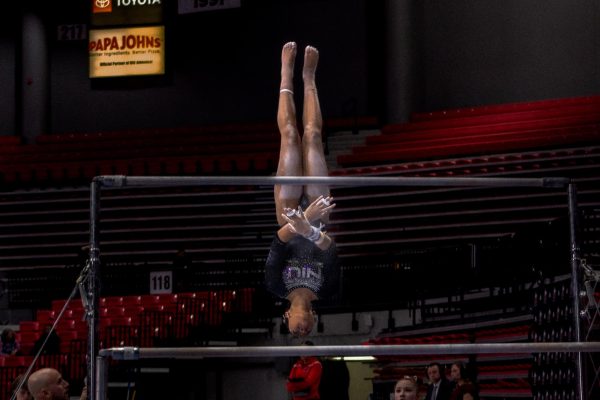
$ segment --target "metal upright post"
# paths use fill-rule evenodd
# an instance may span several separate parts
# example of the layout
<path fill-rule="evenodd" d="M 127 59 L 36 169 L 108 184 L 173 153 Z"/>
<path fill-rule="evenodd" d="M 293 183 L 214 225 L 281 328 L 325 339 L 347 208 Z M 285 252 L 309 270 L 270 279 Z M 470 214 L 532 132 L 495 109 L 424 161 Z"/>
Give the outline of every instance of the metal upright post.
<path fill-rule="evenodd" d="M 576 342 L 581 342 L 582 338 L 581 330 L 580 317 L 579 289 L 580 269 L 580 249 L 577 236 L 578 232 L 578 212 L 576 186 L 571 183 L 568 187 L 570 234 L 571 273 L 571 293 L 573 305 L 573 322 Z M 584 394 L 583 373 L 583 356 L 581 352 L 576 353 L 576 390 L 579 400 L 585 400 Z"/>
<path fill-rule="evenodd" d="M 96 179 L 91 183 L 90 194 L 90 237 L 89 260 L 90 268 L 88 282 L 88 295 L 89 308 L 86 314 L 88 325 L 88 350 L 87 354 L 88 384 L 88 397 L 92 400 L 97 400 L 96 393 L 96 357 L 98 350 L 97 338 L 99 337 L 98 332 L 98 313 L 97 311 L 99 303 L 98 296 L 98 280 L 100 267 L 99 250 L 99 220 L 100 198 L 101 182 Z"/>
<path fill-rule="evenodd" d="M 108 358 L 99 355 L 96 358 L 96 372 L 97 376 L 93 377 L 96 382 L 96 386 L 94 392 L 93 400 L 106 400 L 107 394 L 108 366 Z"/>

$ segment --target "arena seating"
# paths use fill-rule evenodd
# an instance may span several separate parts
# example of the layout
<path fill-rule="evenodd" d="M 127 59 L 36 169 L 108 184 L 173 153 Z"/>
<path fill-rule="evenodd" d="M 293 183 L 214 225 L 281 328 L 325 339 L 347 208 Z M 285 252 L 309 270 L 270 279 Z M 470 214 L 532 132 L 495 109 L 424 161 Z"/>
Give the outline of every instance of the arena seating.
<path fill-rule="evenodd" d="M 519 111 L 541 110 L 548 109 L 554 109 L 558 107 L 580 105 L 600 102 L 600 96 L 583 96 L 567 98 L 549 99 L 525 102 L 507 103 L 477 106 L 434 111 L 413 113 L 411 119 L 415 121 L 441 119 L 469 116 L 503 113 Z"/>
<path fill-rule="evenodd" d="M 33 144 L 21 145 L 19 138 L 12 136 L 0 137 L 4 148 L 0 155 L 0 183 L 14 187 L 85 184 L 97 175 L 172 175 L 261 174 L 270 173 L 276 169 L 280 135 L 274 122 L 260 123 L 228 124 L 190 128 L 149 129 L 107 132 L 39 135 Z M 325 129 L 358 129 L 358 127 L 376 125 L 376 119 L 372 117 L 340 118 L 323 121 Z"/>
<path fill-rule="evenodd" d="M 471 323 L 466 323 L 460 318 L 439 327 L 416 327 L 402 331 L 380 334 L 377 338 L 369 340 L 366 344 L 376 345 L 395 344 L 405 344 L 478 343 L 487 343 L 500 342 L 507 343 L 528 341 L 530 315 L 519 315 L 510 317 L 486 319 Z M 507 355 L 489 355 L 485 357 L 477 356 L 475 365 L 477 370 L 469 379 L 476 379 L 480 388 L 482 397 L 530 397 L 532 392 L 531 385 L 527 380 L 532 364 L 532 356 L 528 354 L 511 354 Z M 388 381 L 395 381 L 406 375 L 424 376 L 425 367 L 434 361 L 447 368 L 444 373 L 449 376 L 449 366 L 456 361 L 466 365 L 473 361 L 473 355 L 464 354 L 462 355 L 396 356 L 377 356 L 378 366 L 375 370 L 374 385 L 382 384 Z"/>
<path fill-rule="evenodd" d="M 111 320 L 106 325 L 108 326 L 123 322 L 127 325 L 134 324 L 139 321 L 144 311 L 152 311 L 174 313 L 178 317 L 188 320 L 192 317 L 198 319 L 196 323 L 204 323 L 215 326 L 220 325 L 223 314 L 232 311 L 236 311 L 249 313 L 253 311 L 252 298 L 255 288 L 242 288 L 237 290 L 217 290 L 213 291 L 159 295 L 125 296 L 113 296 L 103 297 L 99 300 L 101 321 L 105 317 Z M 58 332 L 69 332 L 73 339 L 81 338 L 74 333 L 82 327 L 87 328 L 83 318 L 84 310 L 78 301 L 69 302 L 57 327 Z M 21 321 L 19 333 L 32 332 L 40 333 L 41 328 L 53 323 L 65 304 L 65 300 L 54 300 L 52 304 L 52 310 L 38 310 L 37 314 L 41 321 Z"/>
<path fill-rule="evenodd" d="M 382 135 L 368 137 L 365 145 L 353 148 L 352 154 L 338 156 L 339 164 L 346 167 L 418 160 L 428 160 L 442 158 L 449 156 L 492 154 L 507 151 L 522 151 L 567 145 L 585 144 L 597 142 L 600 135 L 598 127 L 600 120 L 600 101 L 598 97 L 588 97 L 542 102 L 536 109 L 536 103 L 519 103 L 479 109 L 475 108 L 450 112 L 431 113 L 429 120 L 425 114 L 417 114 L 412 122 L 404 124 L 393 124 L 382 127 Z"/>
<path fill-rule="evenodd" d="M 337 161 L 344 167 L 333 172 L 333 176 L 519 176 L 526 177 L 549 176 L 571 176 L 581 189 L 582 203 L 597 207 L 598 164 L 593 155 L 598 151 L 598 123 L 600 119 L 599 97 L 581 99 L 564 99 L 539 103 L 503 105 L 414 115 L 411 123 L 384 127 L 380 136 L 369 136 L 364 146 L 354 148 L 352 154 L 339 156 Z M 533 359 L 530 354 L 489 354 L 475 357 L 463 356 L 427 356 L 379 357 L 374 384 L 389 382 L 420 369 L 419 375 L 423 377 L 424 366 L 433 361 L 446 365 L 455 361 L 470 361 L 476 366 L 481 398 L 529 398 L 533 396 L 532 385 L 540 385 L 539 379 L 530 382 Z M 532 324 L 520 321 L 507 325 L 506 314 L 490 323 L 492 327 L 484 327 L 474 322 L 471 329 L 464 329 L 474 311 L 467 302 L 461 302 L 455 310 L 448 306 L 440 307 L 439 314 L 432 306 L 419 308 L 425 320 L 457 321 L 456 328 L 446 325 L 433 329 L 426 326 L 420 331 L 381 334 L 371 343 L 451 343 L 455 340 L 467 340 L 474 343 L 524 341 L 530 340 Z M 463 202 L 472 196 L 463 190 L 461 199 L 452 199 L 452 191 L 409 188 L 398 193 L 409 193 L 410 204 L 400 200 L 401 207 L 407 207 L 406 217 L 395 220 L 405 230 L 413 227 L 406 222 L 420 210 L 428 221 L 448 214 L 448 207 L 455 201 Z M 356 209 L 363 207 L 361 214 L 367 220 L 373 220 L 374 215 L 368 207 L 368 201 L 361 203 L 357 190 L 352 189 Z M 510 201 L 516 194 L 493 190 L 495 197 Z M 481 209 L 490 198 L 485 196 L 473 203 L 473 210 Z M 413 234 L 397 242 L 404 245 L 413 238 L 429 240 Z M 438 247 L 451 235 L 432 237 Z M 395 190 L 378 193 L 370 190 L 370 195 L 393 196 Z M 412 195 L 430 193 L 425 203 Z M 545 203 L 550 197 L 534 195 L 535 201 Z M 410 258 L 403 254 L 401 265 L 410 265 Z M 483 309 L 486 302 L 478 299 L 472 302 Z M 517 303 L 530 304 L 526 298 L 516 297 Z M 530 208 L 521 203 L 522 209 L 535 214 L 534 207 Z M 518 217 L 514 214 L 505 217 L 516 223 Z M 444 212 L 437 212 L 436 206 L 444 203 Z M 433 229 L 443 226 L 440 222 L 432 224 Z M 353 229 L 349 224 L 339 230 Z M 402 237 L 402 233 L 394 233 L 395 238 Z M 394 215 L 390 203 L 389 215 Z M 480 217 L 478 224 L 486 224 Z M 381 233 L 394 231 L 380 229 Z M 503 299 L 499 303 L 509 306 Z"/>
<path fill-rule="evenodd" d="M 225 315 L 232 313 L 250 315 L 254 310 L 253 299 L 255 288 L 239 288 L 235 290 L 220 290 L 158 295 L 128 296 L 107 296 L 99 298 L 100 310 L 100 348 L 128 346 L 151 347 L 165 345 L 175 346 L 192 343 L 198 340 L 211 340 L 211 334 L 220 335 L 224 333 L 222 321 Z M 81 379 L 85 374 L 85 358 L 88 329 L 87 324 L 83 319 L 83 310 L 80 301 L 72 301 L 68 305 L 56 327 L 57 332 L 61 340 L 59 355 L 43 355 L 35 366 L 49 366 L 65 372 L 66 379 Z M 37 316 L 42 320 L 30 321 L 21 321 L 17 337 L 22 345 L 21 350 L 24 355 L 5 357 L 0 357 L 0 378 L 3 383 L 9 382 L 26 369 L 34 358 L 30 353 L 36 340 L 43 334 L 43 328 L 54 321 L 65 305 L 65 300 L 53 300 L 51 310 L 37 310 Z M 7 394 L 9 387 L 2 387 L 3 396 Z M 272 327 L 262 325 L 267 333 Z"/>
<path fill-rule="evenodd" d="M 0 138 L 0 156 L 5 154 L 9 155 L 19 151 L 23 147 L 22 144 L 21 138 L 17 136 L 7 135 L 2 135 Z"/>
<path fill-rule="evenodd" d="M 78 184 L 89 182 L 94 176 L 118 174 L 131 175 L 172 175 L 199 174 L 263 172 L 272 167 L 278 148 L 278 134 L 273 124 L 250 124 L 228 125 L 210 127 L 109 132 L 44 135 L 36 137 L 36 144 L 24 145 L 9 154 L 0 154 L 0 168 L 5 184 L 18 185 Z"/>

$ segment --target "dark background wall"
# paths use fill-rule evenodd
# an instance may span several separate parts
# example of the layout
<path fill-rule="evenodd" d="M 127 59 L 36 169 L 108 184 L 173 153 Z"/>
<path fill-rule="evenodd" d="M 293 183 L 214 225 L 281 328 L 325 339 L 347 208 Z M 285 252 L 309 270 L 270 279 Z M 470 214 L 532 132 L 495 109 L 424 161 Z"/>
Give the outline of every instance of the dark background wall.
<path fill-rule="evenodd" d="M 176 15 L 176 1 L 167 0 L 167 75 L 158 79 L 124 79 L 92 80 L 88 78 L 87 42 L 83 41 L 57 42 L 56 24 L 89 23 L 88 2 L 63 0 L 49 12 L 47 3 L 30 0 L 29 7 L 40 14 L 46 23 L 50 73 L 47 132 L 74 132 L 196 125 L 243 121 L 272 121 L 275 114 L 279 73 L 279 54 L 282 43 L 291 40 L 317 46 L 322 54 L 318 78 L 323 110 L 326 117 L 350 116 L 354 113 L 381 116 L 384 123 L 406 119 L 409 112 L 485 104 L 596 94 L 600 91 L 600 37 L 599 32 L 600 4 L 593 0 L 455 0 L 451 2 L 404 0 L 367 1 L 363 0 L 243 1 L 242 8 L 189 15 Z M 0 28 L 0 82 L 4 95 L 0 102 L 0 134 L 8 134 L 18 131 L 19 94 L 15 79 L 22 67 L 19 58 L 20 9 L 6 16 L 12 22 Z M 395 95 L 400 94 L 405 104 L 400 105 Z"/>
<path fill-rule="evenodd" d="M 360 102 L 360 108 L 365 111 L 366 63 L 365 50 L 364 1 L 360 0 L 340 1 L 278 1 L 244 2 L 244 8 L 177 16 L 172 12 L 167 22 L 167 77 L 155 80 L 133 79 L 108 82 L 100 80 L 92 82 L 87 77 L 86 43 L 66 43 L 55 49 L 52 58 L 52 130 L 57 131 L 69 131 L 197 125 L 235 121 L 273 120 L 276 112 L 279 78 L 281 46 L 287 41 L 294 40 L 302 47 L 310 43 L 321 50 L 319 83 L 324 112 L 332 116 L 344 114 L 344 103 L 355 100 Z M 297 63 L 297 84 L 301 85 L 301 56 Z"/>
<path fill-rule="evenodd" d="M 457 0 L 450 2 L 427 0 L 421 2 L 420 17 L 422 21 L 420 29 L 419 48 L 422 65 L 422 84 L 423 96 L 420 108 L 426 110 L 484 104 L 597 94 L 600 90 L 600 31 L 598 22 L 600 18 L 600 3 L 593 0 L 570 1 L 566 0 Z"/>
<path fill-rule="evenodd" d="M 17 130 L 15 123 L 16 119 L 16 97 L 15 85 L 16 77 L 15 75 L 17 62 L 16 61 L 16 36 L 18 24 L 13 19 L 9 19 L 6 23 L 0 24 L 0 89 L 2 94 L 0 96 L 0 135 L 14 135 Z"/>

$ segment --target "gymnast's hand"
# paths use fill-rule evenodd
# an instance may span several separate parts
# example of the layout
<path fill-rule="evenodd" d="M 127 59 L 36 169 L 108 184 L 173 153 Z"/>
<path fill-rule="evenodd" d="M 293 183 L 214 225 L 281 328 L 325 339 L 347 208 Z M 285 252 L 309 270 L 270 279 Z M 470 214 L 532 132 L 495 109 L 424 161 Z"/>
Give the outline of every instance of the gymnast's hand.
<path fill-rule="evenodd" d="M 306 237 L 310 235 L 312 230 L 311 225 L 301 207 L 296 210 L 291 208 L 284 208 L 284 213 L 281 214 L 283 218 L 287 221 L 290 228 L 293 232 Z"/>
<path fill-rule="evenodd" d="M 320 196 L 309 205 L 304 213 L 306 217 L 311 223 L 316 221 L 325 219 L 331 211 L 336 205 L 335 203 L 332 203 L 333 197 L 331 196 L 326 197 Z"/>

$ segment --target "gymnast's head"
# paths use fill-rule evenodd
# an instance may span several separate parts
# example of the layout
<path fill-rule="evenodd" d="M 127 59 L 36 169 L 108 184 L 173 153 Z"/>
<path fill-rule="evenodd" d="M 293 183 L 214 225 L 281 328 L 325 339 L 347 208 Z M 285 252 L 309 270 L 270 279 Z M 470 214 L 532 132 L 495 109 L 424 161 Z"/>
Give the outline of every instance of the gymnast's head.
<path fill-rule="evenodd" d="M 316 314 L 312 308 L 310 309 L 291 307 L 284 313 L 284 322 L 287 326 L 290 333 L 297 337 L 304 337 L 310 334 L 317 320 Z"/>

